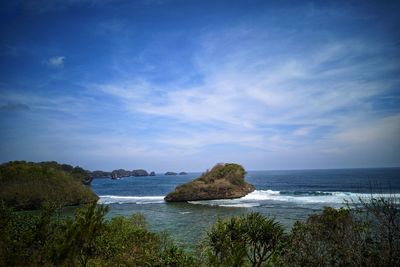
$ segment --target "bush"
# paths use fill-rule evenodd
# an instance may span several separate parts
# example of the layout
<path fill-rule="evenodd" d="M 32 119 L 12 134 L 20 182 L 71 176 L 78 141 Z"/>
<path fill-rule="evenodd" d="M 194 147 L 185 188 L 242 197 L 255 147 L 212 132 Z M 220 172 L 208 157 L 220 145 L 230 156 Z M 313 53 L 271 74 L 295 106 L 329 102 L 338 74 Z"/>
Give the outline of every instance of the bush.
<path fill-rule="evenodd" d="M 383 266 L 400 266 L 400 204 L 395 196 L 387 198 L 379 197 L 378 198 L 360 199 L 361 204 L 361 208 L 354 205 L 352 208 L 367 225 L 368 225 L 370 232 L 371 245 L 373 246 L 374 255 L 376 256 L 376 261 Z"/>
<path fill-rule="evenodd" d="M 251 266 L 260 266 L 264 263 L 272 262 L 276 261 L 280 250 L 284 240 L 284 234 L 283 227 L 272 219 L 267 218 L 258 213 L 251 213 L 244 216 L 231 218 L 224 220 L 218 220 L 216 224 L 208 231 L 207 236 L 204 242 L 204 245 L 208 260 L 211 265 L 222 266 L 242 266 L 245 264 L 251 264 Z"/>
<path fill-rule="evenodd" d="M 306 222 L 296 222 L 290 234 L 290 241 L 285 249 L 283 260 L 285 264 L 292 266 L 400 266 L 400 225 L 399 206 L 395 197 L 387 199 L 379 198 L 361 199 L 361 206 L 354 203 L 347 208 L 335 209 L 327 207 L 323 210 L 322 214 L 311 215 Z"/>
<path fill-rule="evenodd" d="M 0 266 L 122 266 L 198 266 L 193 258 L 174 244 L 168 236 L 147 231 L 144 215 L 133 215 L 129 218 L 115 217 L 108 221 L 104 220 L 108 207 L 93 204 L 77 209 L 75 217 L 60 217 L 56 209 L 49 205 L 39 213 L 17 213 L 0 202 L 0 205 L 0 262 Z"/>
<path fill-rule="evenodd" d="M 0 200 L 17 209 L 27 210 L 40 209 L 43 203 L 47 202 L 56 203 L 61 206 L 72 205 L 77 205 L 87 203 L 96 202 L 98 198 L 89 187 L 82 184 L 82 180 L 84 176 L 83 172 L 81 168 L 74 168 L 72 172 L 68 172 L 62 169 L 69 169 L 67 166 L 60 165 L 55 162 L 32 163 L 30 162 L 16 161 L 3 164 L 0 165 Z"/>
<path fill-rule="evenodd" d="M 285 261 L 292 266 L 360 266 L 365 265 L 366 256 L 368 249 L 366 236 L 367 232 L 367 228 L 361 223 L 356 222 L 348 209 L 341 209 L 325 208 L 322 214 L 311 215 L 306 222 L 296 222 L 290 234 L 290 241 L 285 250 Z"/>

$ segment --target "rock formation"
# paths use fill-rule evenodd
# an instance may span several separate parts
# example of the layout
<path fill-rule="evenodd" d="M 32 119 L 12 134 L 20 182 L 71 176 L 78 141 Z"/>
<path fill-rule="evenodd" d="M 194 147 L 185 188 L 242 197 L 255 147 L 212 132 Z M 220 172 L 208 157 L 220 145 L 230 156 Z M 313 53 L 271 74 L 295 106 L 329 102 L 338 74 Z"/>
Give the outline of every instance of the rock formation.
<path fill-rule="evenodd" d="M 149 176 L 148 172 L 146 170 L 140 169 L 136 169 L 138 170 L 134 170 L 131 172 L 131 176 Z"/>
<path fill-rule="evenodd" d="M 243 167 L 237 164 L 229 163 L 231 164 L 218 164 L 198 178 L 192 181 L 176 187 L 175 191 L 168 194 L 164 199 L 168 202 L 178 202 L 200 200 L 227 199 L 239 198 L 244 196 L 251 192 L 256 188 L 252 185 L 247 183 L 244 178 L 245 174 Z"/>

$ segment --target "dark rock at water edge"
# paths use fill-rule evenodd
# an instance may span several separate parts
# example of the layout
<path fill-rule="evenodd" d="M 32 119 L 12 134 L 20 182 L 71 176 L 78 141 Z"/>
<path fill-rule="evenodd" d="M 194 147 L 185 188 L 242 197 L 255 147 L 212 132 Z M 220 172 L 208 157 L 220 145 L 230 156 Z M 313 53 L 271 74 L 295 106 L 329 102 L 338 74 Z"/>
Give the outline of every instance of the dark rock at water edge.
<path fill-rule="evenodd" d="M 155 172 L 153 171 L 151 172 L 150 172 L 149 176 L 156 176 Z"/>
<path fill-rule="evenodd" d="M 175 172 L 171 172 L 169 171 L 164 174 L 165 175 L 177 175 L 179 174 Z"/>
<path fill-rule="evenodd" d="M 246 182 L 244 178 L 246 173 L 243 167 L 237 164 L 231 163 L 227 164 L 216 164 L 211 170 L 206 172 L 200 177 L 192 181 L 176 187 L 175 191 L 168 194 L 164 199 L 168 202 L 179 202 L 200 200 L 229 199 L 240 198 L 255 190 L 254 186 Z"/>

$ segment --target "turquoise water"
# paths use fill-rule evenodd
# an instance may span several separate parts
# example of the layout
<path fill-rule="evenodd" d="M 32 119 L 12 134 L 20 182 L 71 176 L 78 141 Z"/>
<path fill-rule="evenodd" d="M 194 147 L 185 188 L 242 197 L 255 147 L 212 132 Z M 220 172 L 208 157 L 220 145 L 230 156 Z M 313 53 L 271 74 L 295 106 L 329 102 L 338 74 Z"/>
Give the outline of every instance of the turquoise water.
<path fill-rule="evenodd" d="M 198 177 L 201 173 L 194 173 L 184 176 L 167 176 L 161 175 L 145 177 L 127 177 L 119 180 L 105 179 L 97 179 L 92 182 L 93 190 L 101 197 L 99 202 L 110 206 L 109 216 L 121 215 L 126 216 L 136 212 L 142 212 L 147 219 L 151 230 L 168 232 L 180 243 L 185 246 L 191 246 L 199 241 L 205 231 L 219 218 L 234 216 L 256 211 L 276 219 L 289 229 L 296 220 L 305 220 L 310 214 L 321 211 L 324 206 L 340 207 L 344 205 L 345 200 L 357 202 L 358 198 L 367 198 L 371 196 L 379 196 L 400 198 L 400 168 L 387 168 L 383 169 L 315 170 L 277 171 L 258 171 L 248 172 L 246 179 L 256 187 L 255 191 L 240 199 L 229 200 L 198 201 L 186 203 L 166 203 L 162 198 L 178 185 Z"/>

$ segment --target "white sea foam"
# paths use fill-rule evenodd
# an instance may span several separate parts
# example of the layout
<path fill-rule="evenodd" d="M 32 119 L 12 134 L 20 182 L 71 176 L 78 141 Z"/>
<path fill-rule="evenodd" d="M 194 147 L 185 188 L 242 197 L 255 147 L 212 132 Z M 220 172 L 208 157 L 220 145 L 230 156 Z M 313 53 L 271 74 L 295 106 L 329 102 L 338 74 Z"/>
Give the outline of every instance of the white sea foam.
<path fill-rule="evenodd" d="M 270 200 L 284 202 L 309 203 L 343 203 L 346 201 L 351 201 L 358 202 L 361 197 L 361 199 L 378 198 L 382 197 L 385 198 L 393 197 L 396 198 L 400 198 L 400 194 L 375 194 L 363 193 L 341 192 L 322 192 L 318 191 L 314 192 L 296 193 L 288 193 L 290 192 L 282 193 L 280 191 L 264 190 L 256 190 L 251 193 L 239 199 L 241 200 L 248 201 L 252 201 L 256 200 L 260 201 L 265 200 Z"/>
<path fill-rule="evenodd" d="M 198 205 L 216 206 L 223 207 L 231 207 L 244 208 L 248 208 L 260 206 L 260 203 L 256 202 L 246 202 L 239 199 L 219 199 L 215 200 L 208 200 L 194 201 L 190 201 L 187 203 Z"/>
<path fill-rule="evenodd" d="M 400 200 L 400 193 L 392 194 L 375 194 L 363 193 L 341 192 L 323 192 L 319 191 L 309 192 L 285 192 L 269 190 L 256 190 L 251 193 L 239 199 L 222 199 L 214 200 L 192 201 L 187 202 L 191 204 L 213 206 L 247 208 L 255 207 L 272 202 L 285 202 L 301 204 L 342 204 L 346 201 L 354 202 L 358 202 L 360 198 L 368 200 L 372 197 L 377 198 L 383 197 L 384 198 L 394 197 Z M 134 204 L 160 204 L 165 203 L 164 196 L 128 196 L 102 195 L 99 200 L 99 204 L 125 204 L 129 203 Z"/>
<path fill-rule="evenodd" d="M 260 206 L 260 203 L 233 203 L 231 204 L 221 204 L 218 206 L 225 207 L 231 207 L 248 208 Z"/>
<path fill-rule="evenodd" d="M 114 203 L 123 204 L 131 203 L 134 204 L 153 204 L 164 203 L 164 196 L 126 196 L 106 195 L 102 195 L 104 196 L 99 196 L 99 203 L 102 204 L 116 204 Z"/>

